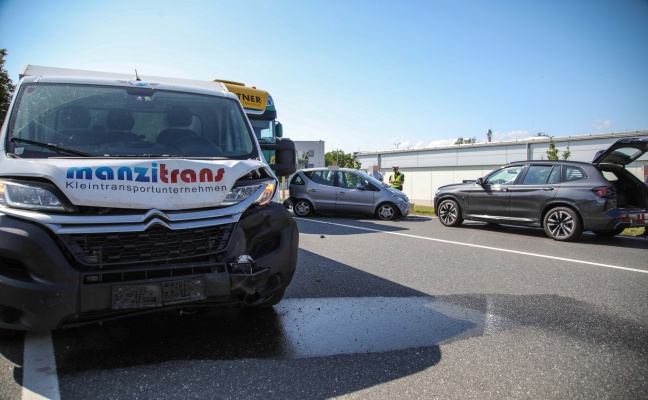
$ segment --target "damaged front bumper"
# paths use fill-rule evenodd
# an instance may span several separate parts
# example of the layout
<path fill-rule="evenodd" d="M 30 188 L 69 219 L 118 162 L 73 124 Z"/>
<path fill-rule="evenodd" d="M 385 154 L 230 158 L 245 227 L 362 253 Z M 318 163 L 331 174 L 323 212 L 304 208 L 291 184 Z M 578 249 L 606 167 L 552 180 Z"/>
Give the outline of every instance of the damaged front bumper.
<path fill-rule="evenodd" d="M 264 206 L 254 206 L 244 212 L 238 221 L 231 226 L 223 250 L 203 256 L 193 254 L 172 259 L 130 264 L 124 263 L 112 267 L 82 268 L 56 235 L 52 235 L 38 225 L 0 215 L 0 328 L 22 330 L 48 330 L 137 315 L 154 311 L 213 306 L 254 305 L 278 292 L 283 292 L 290 283 L 296 268 L 299 235 L 296 224 L 289 213 L 281 204 L 271 203 Z"/>

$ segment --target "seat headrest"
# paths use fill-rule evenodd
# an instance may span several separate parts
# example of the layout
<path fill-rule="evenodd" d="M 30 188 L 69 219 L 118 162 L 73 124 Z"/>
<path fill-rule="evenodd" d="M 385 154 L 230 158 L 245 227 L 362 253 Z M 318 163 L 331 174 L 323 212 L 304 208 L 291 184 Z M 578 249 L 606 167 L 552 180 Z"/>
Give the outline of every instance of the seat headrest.
<path fill-rule="evenodd" d="M 71 129 L 86 129 L 90 127 L 91 121 L 91 117 L 89 111 L 85 108 L 78 106 L 71 106 L 62 110 L 61 115 L 61 121 L 64 128 Z"/>
<path fill-rule="evenodd" d="M 178 106 L 172 106 L 167 114 L 167 121 L 169 126 L 174 127 L 187 127 L 191 124 L 192 120 L 192 115 L 190 111 L 186 107 Z"/>
<path fill-rule="evenodd" d="M 129 110 L 121 109 L 117 109 L 108 111 L 107 120 L 107 125 L 110 130 L 121 131 L 128 131 L 132 129 L 134 125 L 134 119 L 132 114 Z"/>

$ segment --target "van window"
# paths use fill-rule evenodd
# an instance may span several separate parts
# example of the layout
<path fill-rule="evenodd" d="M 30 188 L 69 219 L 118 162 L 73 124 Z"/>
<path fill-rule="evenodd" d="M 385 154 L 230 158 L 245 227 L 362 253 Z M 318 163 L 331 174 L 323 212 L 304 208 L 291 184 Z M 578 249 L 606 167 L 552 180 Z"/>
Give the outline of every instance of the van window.
<path fill-rule="evenodd" d="M 246 159 L 259 157 L 254 137 L 242 108 L 238 102 L 231 98 L 209 95 L 144 88 L 98 85 L 70 84 L 38 84 L 24 84 L 17 96 L 17 101 L 10 119 L 9 131 L 7 149 L 23 158 L 63 157 L 71 155 L 52 148 L 49 144 L 91 156 L 166 157 L 220 157 Z"/>

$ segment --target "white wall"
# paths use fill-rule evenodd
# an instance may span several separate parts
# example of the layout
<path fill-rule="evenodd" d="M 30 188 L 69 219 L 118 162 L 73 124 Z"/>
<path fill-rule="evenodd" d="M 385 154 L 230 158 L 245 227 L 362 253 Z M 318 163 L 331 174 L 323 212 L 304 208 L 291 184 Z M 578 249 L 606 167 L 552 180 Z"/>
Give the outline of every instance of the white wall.
<path fill-rule="evenodd" d="M 325 162 L 324 158 L 325 154 L 325 141 L 294 141 L 298 155 L 298 168 L 306 168 L 325 167 Z"/>

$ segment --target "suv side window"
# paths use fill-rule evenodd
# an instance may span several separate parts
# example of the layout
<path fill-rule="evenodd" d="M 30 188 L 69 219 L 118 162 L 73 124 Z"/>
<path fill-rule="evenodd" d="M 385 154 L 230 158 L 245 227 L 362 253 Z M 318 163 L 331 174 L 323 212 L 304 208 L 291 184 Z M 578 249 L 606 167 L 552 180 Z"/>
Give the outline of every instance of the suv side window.
<path fill-rule="evenodd" d="M 552 173 L 553 165 L 531 165 L 528 170 L 526 174 L 522 183 L 524 185 L 541 185 L 547 183 L 548 179 Z"/>
<path fill-rule="evenodd" d="M 551 172 L 547 183 L 550 184 L 556 184 L 560 183 L 560 170 L 561 170 L 560 166 L 555 166 Z"/>
<path fill-rule="evenodd" d="M 502 169 L 496 172 L 489 176 L 484 184 L 488 185 L 501 184 L 513 184 L 519 174 L 523 168 L 523 166 L 510 166 Z"/>
<path fill-rule="evenodd" d="M 586 174 L 581 168 L 573 166 L 563 166 L 562 173 L 562 181 L 565 182 L 580 180 L 586 178 Z"/>

